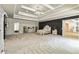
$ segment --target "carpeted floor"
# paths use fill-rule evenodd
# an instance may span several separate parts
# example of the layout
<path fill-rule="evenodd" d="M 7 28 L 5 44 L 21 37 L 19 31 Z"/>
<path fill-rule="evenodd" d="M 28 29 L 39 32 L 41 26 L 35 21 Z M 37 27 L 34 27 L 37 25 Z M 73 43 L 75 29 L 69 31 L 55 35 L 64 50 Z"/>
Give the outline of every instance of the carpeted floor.
<path fill-rule="evenodd" d="M 5 53 L 8 54 L 62 54 L 75 53 L 79 53 L 79 40 L 75 40 L 74 38 L 74 40 L 66 38 L 61 36 L 49 34 L 50 35 L 39 35 L 35 33 L 29 33 L 25 34 L 19 34 L 15 35 L 7 36 L 5 40 Z"/>

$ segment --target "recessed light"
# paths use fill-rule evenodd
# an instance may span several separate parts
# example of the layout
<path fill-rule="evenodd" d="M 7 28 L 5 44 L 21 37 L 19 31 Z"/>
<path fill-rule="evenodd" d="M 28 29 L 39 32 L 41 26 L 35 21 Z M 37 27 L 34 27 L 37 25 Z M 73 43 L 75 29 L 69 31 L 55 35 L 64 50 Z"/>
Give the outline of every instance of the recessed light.
<path fill-rule="evenodd" d="M 18 14 L 20 15 L 32 17 L 38 17 L 35 15 L 31 14 L 19 11 Z"/>
<path fill-rule="evenodd" d="M 44 4 L 44 6 L 46 6 L 48 8 L 52 10 L 54 10 L 54 7 L 51 6 L 47 4 Z"/>
<path fill-rule="evenodd" d="M 37 11 L 35 9 L 25 6 L 22 5 L 21 8 L 28 10 L 26 9 L 33 11 Z"/>

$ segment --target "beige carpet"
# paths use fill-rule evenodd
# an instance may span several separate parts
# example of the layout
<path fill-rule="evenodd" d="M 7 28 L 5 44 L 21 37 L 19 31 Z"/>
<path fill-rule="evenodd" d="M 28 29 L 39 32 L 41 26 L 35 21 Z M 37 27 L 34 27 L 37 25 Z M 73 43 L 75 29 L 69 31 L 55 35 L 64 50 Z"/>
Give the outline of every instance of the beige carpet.
<path fill-rule="evenodd" d="M 63 36 L 53 35 L 52 34 L 46 35 L 39 35 L 35 33 L 28 33 L 26 34 L 19 34 L 15 35 L 7 36 L 5 42 L 5 53 L 10 54 L 61 54 L 65 53 L 63 54 L 72 53 L 79 53 L 79 40 L 75 40 L 74 38 L 74 40 L 62 37 Z"/>

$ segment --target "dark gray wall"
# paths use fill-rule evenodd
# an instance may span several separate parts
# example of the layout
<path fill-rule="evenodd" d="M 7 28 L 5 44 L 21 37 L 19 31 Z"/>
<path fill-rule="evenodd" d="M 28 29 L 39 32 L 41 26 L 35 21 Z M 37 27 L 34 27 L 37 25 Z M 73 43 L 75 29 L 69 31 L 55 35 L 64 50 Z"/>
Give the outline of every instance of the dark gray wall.
<path fill-rule="evenodd" d="M 52 34 L 52 30 L 57 29 L 57 34 L 62 35 L 62 20 L 52 20 L 52 21 L 40 22 L 39 25 L 39 29 L 43 29 L 45 25 L 49 25 L 52 29 L 51 32 Z"/>

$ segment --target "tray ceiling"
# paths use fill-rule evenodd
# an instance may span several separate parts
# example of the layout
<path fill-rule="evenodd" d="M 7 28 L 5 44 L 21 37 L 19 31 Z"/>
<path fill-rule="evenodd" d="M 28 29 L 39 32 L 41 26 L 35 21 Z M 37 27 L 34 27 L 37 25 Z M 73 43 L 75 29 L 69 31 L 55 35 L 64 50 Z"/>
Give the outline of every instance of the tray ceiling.
<path fill-rule="evenodd" d="M 62 5 L 62 4 L 3 4 L 3 5 L 0 5 L 6 12 L 8 14 L 8 17 L 10 17 L 10 18 L 19 18 L 19 19 L 25 19 L 25 20 L 34 20 L 34 21 L 45 21 L 45 19 L 53 19 L 54 18 L 54 19 L 57 18 L 58 16 L 61 16 L 61 12 L 63 16 L 63 13 L 65 13 L 66 11 L 69 11 L 69 10 L 71 11 L 72 10 L 78 11 L 79 9 L 78 7 L 79 7 L 79 5 L 76 4 L 66 4 L 66 5 L 65 4 Z M 78 12 L 77 13 L 78 14 Z M 57 16 L 57 15 L 59 15 Z M 57 16 L 57 17 L 56 16 Z M 46 21 L 47 21 L 47 20 Z"/>

